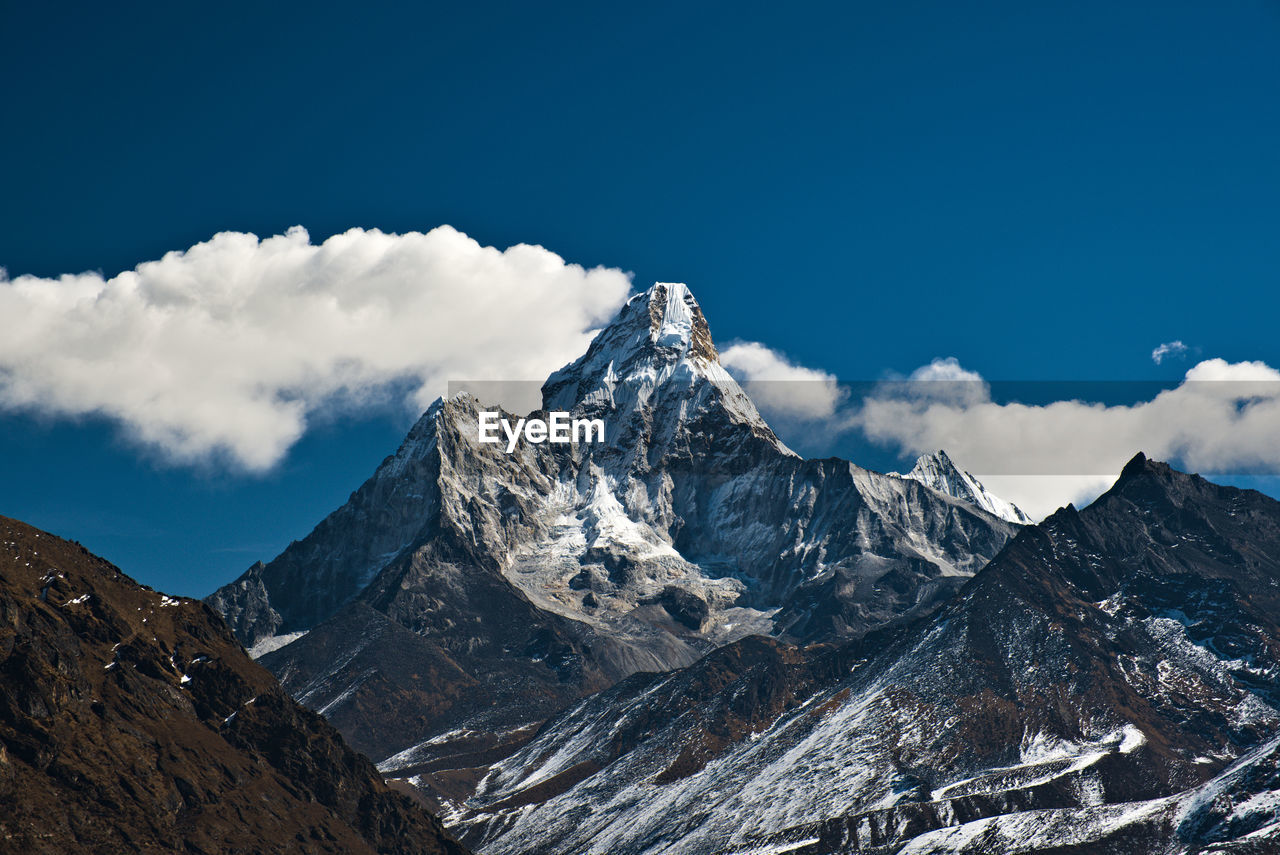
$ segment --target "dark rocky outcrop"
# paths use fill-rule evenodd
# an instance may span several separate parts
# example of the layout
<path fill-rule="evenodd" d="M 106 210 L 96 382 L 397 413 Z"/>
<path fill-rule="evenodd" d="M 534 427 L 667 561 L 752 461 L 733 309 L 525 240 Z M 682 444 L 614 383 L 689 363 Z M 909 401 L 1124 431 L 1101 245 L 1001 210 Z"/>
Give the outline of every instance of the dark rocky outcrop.
<path fill-rule="evenodd" d="M 139 584 L 80 546 L 0 516 L 0 851 L 30 853 L 180 852 L 225 855 L 236 853 L 399 853 L 406 855 L 461 855 L 465 852 L 415 800 L 388 787 L 368 760 L 348 747 L 330 723 L 294 702 L 267 671 L 250 660 L 220 618 L 202 602 L 169 598 Z"/>

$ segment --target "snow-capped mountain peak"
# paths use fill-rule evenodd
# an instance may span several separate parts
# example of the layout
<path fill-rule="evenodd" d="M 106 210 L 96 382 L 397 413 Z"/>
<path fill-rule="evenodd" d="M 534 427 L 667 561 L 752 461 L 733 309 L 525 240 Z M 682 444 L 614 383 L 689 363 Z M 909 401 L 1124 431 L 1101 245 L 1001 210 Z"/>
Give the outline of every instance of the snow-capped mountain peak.
<path fill-rule="evenodd" d="M 648 303 L 649 310 L 651 339 L 657 346 L 674 348 L 697 360 L 705 362 L 718 362 L 718 354 L 712 342 L 708 325 L 696 300 L 686 285 L 682 283 L 657 283 L 638 299 Z"/>
<path fill-rule="evenodd" d="M 932 454 L 922 455 L 917 461 L 913 469 L 902 477 L 916 481 L 945 494 L 977 506 L 1004 520 L 1021 525 L 1031 524 L 1033 520 L 1014 504 L 990 493 L 980 482 L 969 473 L 959 468 L 943 449 Z"/>
<path fill-rule="evenodd" d="M 629 299 L 617 318 L 599 333 L 582 357 L 551 375 L 543 387 L 543 409 L 591 413 L 624 424 L 637 412 L 648 413 L 662 409 L 663 418 L 656 420 L 671 427 L 712 410 L 723 410 L 731 422 L 750 426 L 752 432 L 791 453 L 778 441 L 744 391 L 721 365 L 707 321 L 689 288 L 682 283 L 659 283 Z"/>
<path fill-rule="evenodd" d="M 911 621 L 939 606 L 1016 534 L 1010 523 L 912 480 L 875 473 L 836 458 L 804 460 L 783 446 L 718 359 L 707 322 L 687 287 L 666 282 L 632 298 L 580 357 L 543 385 L 544 408 L 603 421 L 603 439 L 580 443 L 518 443 L 514 450 L 477 440 L 481 403 L 465 393 L 434 403 L 393 455 L 311 534 L 208 598 L 246 644 L 308 631 L 262 659 L 307 703 L 347 728 L 356 744 L 379 760 L 458 728 L 522 728 L 639 671 L 658 672 L 687 666 L 715 647 L 752 635 L 830 643 Z"/>

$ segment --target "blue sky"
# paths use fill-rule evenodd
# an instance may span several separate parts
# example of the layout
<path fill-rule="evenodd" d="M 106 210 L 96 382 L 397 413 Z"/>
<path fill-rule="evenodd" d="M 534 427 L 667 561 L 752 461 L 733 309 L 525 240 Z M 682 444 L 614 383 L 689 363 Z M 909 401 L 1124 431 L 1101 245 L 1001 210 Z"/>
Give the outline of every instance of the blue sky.
<path fill-rule="evenodd" d="M 873 379 L 951 356 L 988 379 L 1176 380 L 1200 357 L 1280 365 L 1275 326 L 1280 274 L 1280 3 L 906 3 L 886 4 L 646 4 L 623 10 L 600 4 L 247 5 L 135 4 L 125 7 L 0 6 L 5 133 L 0 134 L 0 263 L 11 277 L 101 271 L 107 277 L 230 230 L 270 236 L 302 224 L 315 243 L 353 227 L 401 233 L 450 224 L 485 245 L 541 244 L 571 262 L 629 270 L 639 288 L 657 279 L 689 282 L 721 340 L 757 341 L 842 379 Z M 278 466 L 253 474 L 214 463 L 176 466 L 126 438 L 110 419 L 0 413 L 0 510 L 84 542 L 145 582 L 180 594 L 203 594 L 306 532 L 391 451 L 413 415 L 390 405 L 318 419 Z M 1192 359 L 1153 363 L 1151 349 L 1177 339 L 1192 348 Z"/>

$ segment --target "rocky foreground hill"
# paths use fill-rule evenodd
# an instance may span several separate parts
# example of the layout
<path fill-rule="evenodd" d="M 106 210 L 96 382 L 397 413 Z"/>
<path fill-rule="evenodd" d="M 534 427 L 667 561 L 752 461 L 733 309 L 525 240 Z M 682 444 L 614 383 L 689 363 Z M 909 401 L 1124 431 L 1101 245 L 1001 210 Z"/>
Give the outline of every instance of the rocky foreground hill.
<path fill-rule="evenodd" d="M 200 601 L 171 598 L 142 586 L 78 545 L 0 516 L 0 852 L 60 855 L 115 853 L 370 853 L 462 855 L 466 852 L 417 801 L 388 787 L 369 760 L 352 750 L 328 722 L 294 702 L 273 677 L 248 657 L 219 616 Z"/>

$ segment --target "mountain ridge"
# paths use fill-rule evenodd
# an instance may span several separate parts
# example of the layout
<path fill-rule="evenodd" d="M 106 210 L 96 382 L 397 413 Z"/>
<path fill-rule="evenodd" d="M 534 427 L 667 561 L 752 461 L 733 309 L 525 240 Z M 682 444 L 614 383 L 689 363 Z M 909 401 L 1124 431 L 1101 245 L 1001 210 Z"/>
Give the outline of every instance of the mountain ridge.
<path fill-rule="evenodd" d="M 80 546 L 5 517 L 0 519 L 0 768 L 0 849 L 36 853 L 97 853 L 107 851 L 182 851 L 194 853 L 420 853 L 424 855 L 464 855 L 465 851 L 413 799 L 388 787 L 368 760 L 352 751 L 328 722 L 294 702 L 267 671 L 249 659 L 218 616 L 200 601 L 172 598 L 146 588 Z"/>
<path fill-rule="evenodd" d="M 772 678 L 772 697 L 792 697 L 780 714 L 720 738 L 726 707 L 750 685 L 749 670 L 673 715 L 650 717 L 709 665 L 707 659 L 623 696 L 593 695 L 548 723 L 535 739 L 489 768 L 471 795 L 444 806 L 450 822 L 487 853 L 525 852 L 534 828 L 540 845 L 589 852 L 895 852 L 1059 851 L 1054 846 L 1115 846 L 1081 850 L 1163 854 L 1280 827 L 1280 784 L 1272 742 L 1280 730 L 1280 504 L 1257 493 L 1219 486 L 1139 456 L 1111 490 L 1083 511 L 1068 507 L 1024 530 L 941 609 L 864 646 L 792 651 L 793 662 Z M 521 804 L 520 793 L 589 758 L 600 769 L 547 798 Z M 634 721 L 655 721 L 620 752 L 599 753 Z M 812 691 L 803 688 L 824 658 L 836 664 Z"/>
<path fill-rule="evenodd" d="M 1012 536 L 1018 527 L 973 504 L 909 479 L 876 473 L 840 459 L 801 460 L 777 438 L 738 384 L 719 364 L 707 321 L 687 287 L 664 282 L 632 298 L 578 359 L 551 375 L 543 386 L 544 408 L 605 420 L 605 442 L 573 445 L 519 443 L 510 455 L 499 444 L 478 443 L 479 400 L 465 393 L 434 403 L 377 471 L 309 535 L 208 598 L 247 645 L 306 632 L 261 659 L 299 697 L 341 723 L 352 743 L 381 760 L 448 733 L 480 730 L 519 733 L 579 699 L 641 671 L 660 672 L 687 666 L 718 647 L 758 633 L 801 644 L 836 642 L 929 612 L 944 601 Z M 499 687 L 467 701 L 425 690 L 361 636 L 342 636 L 356 626 L 381 638 L 404 638 L 381 624 L 388 619 L 428 642 L 406 646 L 425 669 L 460 674 L 461 685 Z"/>

